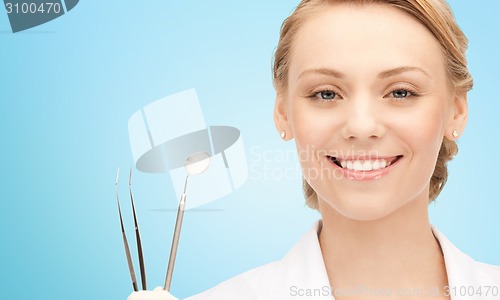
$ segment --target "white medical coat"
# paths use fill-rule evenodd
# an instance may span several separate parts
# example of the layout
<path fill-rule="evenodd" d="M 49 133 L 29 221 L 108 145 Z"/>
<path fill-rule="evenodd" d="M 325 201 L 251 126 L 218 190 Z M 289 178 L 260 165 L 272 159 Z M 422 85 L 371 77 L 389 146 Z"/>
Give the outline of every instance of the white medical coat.
<path fill-rule="evenodd" d="M 319 220 L 293 247 L 282 259 L 251 270 L 230 279 L 206 291 L 186 299 L 187 300 L 259 300 L 263 299 L 270 300 L 284 300 L 309 299 L 332 300 L 335 292 L 347 293 L 356 291 L 331 291 L 321 251 L 317 233 L 321 225 Z M 450 290 L 451 300 L 500 300 L 500 267 L 477 262 L 456 248 L 440 231 L 432 226 L 433 233 L 439 242 L 443 252 Z M 355 287 L 362 290 L 357 291 L 358 295 L 378 292 L 364 287 Z M 395 293 L 400 291 L 389 291 Z M 394 299 L 398 298 L 393 295 Z"/>

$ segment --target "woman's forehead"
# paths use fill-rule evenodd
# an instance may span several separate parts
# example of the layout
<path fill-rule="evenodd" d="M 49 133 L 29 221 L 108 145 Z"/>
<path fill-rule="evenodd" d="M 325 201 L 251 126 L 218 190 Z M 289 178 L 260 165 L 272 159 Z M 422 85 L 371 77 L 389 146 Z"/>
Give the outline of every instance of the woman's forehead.
<path fill-rule="evenodd" d="M 417 67 L 431 74 L 444 73 L 444 58 L 439 44 L 434 36 L 428 29 L 412 16 L 401 10 L 385 4 L 355 5 L 336 4 L 325 5 L 308 16 L 297 32 L 292 44 L 289 71 L 291 76 L 297 76 L 306 69 L 325 68 L 332 68 L 346 74 L 355 76 L 357 72 L 365 75 L 372 72 L 377 74 L 383 71 L 404 66 Z"/>

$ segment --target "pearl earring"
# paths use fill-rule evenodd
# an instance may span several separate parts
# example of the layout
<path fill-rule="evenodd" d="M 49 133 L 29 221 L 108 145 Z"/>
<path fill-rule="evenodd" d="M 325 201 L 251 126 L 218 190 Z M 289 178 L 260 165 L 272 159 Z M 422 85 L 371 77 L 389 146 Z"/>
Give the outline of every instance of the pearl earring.
<path fill-rule="evenodd" d="M 455 139 L 456 138 L 460 135 L 459 134 L 457 130 L 453 130 L 452 135 Z"/>
<path fill-rule="evenodd" d="M 283 140 L 286 136 L 286 133 L 283 129 L 280 133 L 280 136 Z"/>

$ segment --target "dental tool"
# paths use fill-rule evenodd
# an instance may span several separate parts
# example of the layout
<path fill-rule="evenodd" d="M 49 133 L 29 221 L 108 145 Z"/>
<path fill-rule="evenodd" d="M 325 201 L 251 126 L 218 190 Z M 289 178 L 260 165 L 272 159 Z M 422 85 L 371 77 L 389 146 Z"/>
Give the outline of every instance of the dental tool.
<path fill-rule="evenodd" d="M 120 168 L 118 168 L 117 173 L 115 184 L 116 196 L 118 205 L 118 209 L 122 234 L 127 261 L 134 291 L 139 291 L 135 272 L 132 259 L 128 242 L 125 231 L 118 193 L 118 187 Z M 129 190 L 133 213 L 135 228 L 136 239 L 138 251 L 139 262 L 141 275 L 142 287 L 143 291 L 147 289 L 146 282 L 146 274 L 141 240 L 133 197 L 131 188 L 132 170 L 130 168 L 129 183 Z"/>
<path fill-rule="evenodd" d="M 129 271 L 131 278 L 134 291 L 138 291 L 138 287 L 136 277 L 132 260 L 128 243 L 126 235 L 121 211 L 119 198 L 118 193 L 118 182 L 119 178 L 120 168 L 118 168 L 116 177 L 115 188 L 116 192 L 116 196 L 118 207 L 120 221 L 122 234 L 124 245 Z"/>
<path fill-rule="evenodd" d="M 138 224 L 134 202 L 131 188 L 132 172 L 132 168 L 130 168 L 129 183 L 129 191 L 131 202 L 133 213 L 135 229 L 136 239 L 138 251 L 139 264 L 140 268 L 142 287 L 143 290 L 147 290 L 146 281 L 146 273 L 143 254 L 142 244 L 139 229 Z"/>
<path fill-rule="evenodd" d="M 173 238 L 168 265 L 165 283 L 164 286 L 164 290 L 170 292 L 170 290 L 173 273 L 178 246 L 180 236 L 183 217 L 186 205 L 186 190 L 188 179 L 190 175 L 197 175 L 202 173 L 206 171 L 210 164 L 210 156 L 205 152 L 197 152 L 192 154 L 186 159 L 185 164 L 185 169 L 187 173 L 184 186 L 184 189 L 180 199 L 175 226 Z"/>

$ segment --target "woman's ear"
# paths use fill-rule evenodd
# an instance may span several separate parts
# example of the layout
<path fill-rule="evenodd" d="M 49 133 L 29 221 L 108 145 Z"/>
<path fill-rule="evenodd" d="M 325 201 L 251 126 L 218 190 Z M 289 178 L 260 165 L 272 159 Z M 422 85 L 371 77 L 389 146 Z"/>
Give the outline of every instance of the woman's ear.
<path fill-rule="evenodd" d="M 464 93 L 458 94 L 455 97 L 453 105 L 454 110 L 452 119 L 446 133 L 446 137 L 451 140 L 455 140 L 462 134 L 465 129 L 468 117 L 468 111 L 467 94 L 465 91 Z"/>
<path fill-rule="evenodd" d="M 288 107 L 285 93 L 277 92 L 275 101 L 274 114 L 274 120 L 276 128 L 281 138 L 285 140 L 289 140 L 293 138 L 293 134 L 291 128 L 289 124 Z"/>

